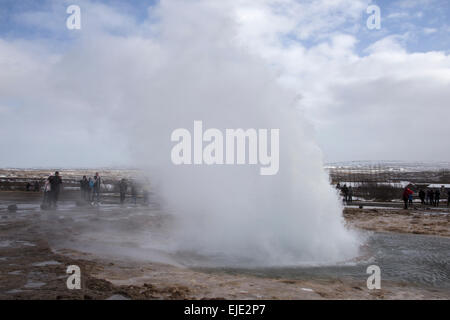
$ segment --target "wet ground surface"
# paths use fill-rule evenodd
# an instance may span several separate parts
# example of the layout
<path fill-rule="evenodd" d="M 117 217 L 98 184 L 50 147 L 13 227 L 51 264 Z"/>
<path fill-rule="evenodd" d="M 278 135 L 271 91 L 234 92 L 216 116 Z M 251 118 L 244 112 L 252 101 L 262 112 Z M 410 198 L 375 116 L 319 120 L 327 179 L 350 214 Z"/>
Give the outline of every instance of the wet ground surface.
<path fill-rule="evenodd" d="M 367 277 L 366 270 L 368 265 L 376 265 L 380 267 L 383 280 L 393 281 L 407 285 L 415 284 L 433 288 L 438 288 L 450 291 L 450 238 L 430 236 L 393 233 L 371 233 L 362 251 L 364 256 L 358 261 L 331 266 L 308 267 L 263 268 L 255 269 L 223 268 L 222 271 L 231 274 L 245 274 L 263 277 L 305 280 L 312 279 L 340 279 L 344 278 L 359 279 L 363 282 Z M 200 268 L 206 272 L 214 272 L 216 268 Z"/>
<path fill-rule="evenodd" d="M 445 212 L 434 215 L 423 212 L 384 211 L 377 209 L 346 209 L 346 218 L 350 226 L 383 232 L 365 233 L 368 240 L 362 250 L 363 256 L 358 260 L 335 266 L 252 269 L 210 268 L 201 267 L 205 258 L 190 256 L 188 260 L 183 254 L 175 254 L 170 251 L 170 239 L 165 239 L 165 226 L 170 222 L 171 216 L 161 211 L 156 203 L 145 206 L 128 203 L 123 206 L 118 205 L 115 198 L 106 200 L 99 206 L 92 206 L 67 199 L 61 202 L 57 210 L 45 211 L 40 209 L 40 196 L 22 192 L 0 192 L 0 298 L 15 299 L 45 298 L 52 299 L 100 299 L 115 298 L 150 299 L 217 298 L 236 299 L 305 299 L 328 298 L 334 299 L 423 298 L 450 298 L 449 271 L 450 241 L 448 237 L 432 236 L 448 233 L 448 216 Z M 382 290 L 371 291 L 366 288 L 366 267 L 371 264 L 379 265 L 382 271 Z M 83 277 L 82 291 L 68 290 L 66 268 L 72 264 L 80 265 Z M 8 212 L 7 206 L 16 202 L 18 206 L 17 212 Z M 391 226 L 395 226 L 395 230 L 385 230 Z"/>

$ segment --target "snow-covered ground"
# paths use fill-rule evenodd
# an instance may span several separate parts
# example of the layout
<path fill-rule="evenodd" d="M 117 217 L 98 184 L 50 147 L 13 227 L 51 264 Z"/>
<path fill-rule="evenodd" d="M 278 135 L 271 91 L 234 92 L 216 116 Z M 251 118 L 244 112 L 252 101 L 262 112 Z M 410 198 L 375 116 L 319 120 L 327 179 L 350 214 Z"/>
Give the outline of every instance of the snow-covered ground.
<path fill-rule="evenodd" d="M 378 172 L 412 172 L 431 171 L 450 170 L 450 161 L 422 162 L 394 161 L 370 161 L 348 161 L 325 163 L 325 170 L 337 170 L 341 169 L 345 170 L 348 169 L 365 171 L 369 170 L 372 172 L 380 171 Z"/>

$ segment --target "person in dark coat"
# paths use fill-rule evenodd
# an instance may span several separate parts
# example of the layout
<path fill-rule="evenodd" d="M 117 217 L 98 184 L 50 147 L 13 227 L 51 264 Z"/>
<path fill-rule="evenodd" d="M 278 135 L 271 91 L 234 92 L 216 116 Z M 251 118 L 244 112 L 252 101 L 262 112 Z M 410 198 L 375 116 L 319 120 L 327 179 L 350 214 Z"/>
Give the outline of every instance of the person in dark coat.
<path fill-rule="evenodd" d="M 419 193 L 419 197 L 421 201 L 421 204 L 424 205 L 425 203 L 425 193 L 423 189 L 420 189 Z"/>
<path fill-rule="evenodd" d="M 348 191 L 348 195 L 347 200 L 350 204 L 353 200 L 353 191 L 352 186 L 349 186 Z"/>
<path fill-rule="evenodd" d="M 80 188 L 81 198 L 87 201 L 89 200 L 88 195 L 89 183 L 86 176 L 83 176 L 82 180 L 79 181 L 80 185 Z"/>
<path fill-rule="evenodd" d="M 125 200 L 127 190 L 128 186 L 126 180 L 122 178 L 119 184 L 120 199 L 120 203 L 123 204 Z"/>
<path fill-rule="evenodd" d="M 131 184 L 131 196 L 134 203 L 136 206 L 137 200 L 137 186 L 135 182 L 133 181 Z"/>
<path fill-rule="evenodd" d="M 447 189 L 447 196 L 448 194 L 447 203 L 447 207 L 449 207 L 450 205 L 450 189 Z"/>
<path fill-rule="evenodd" d="M 62 182 L 62 180 L 60 176 L 58 171 L 56 171 L 54 175 L 50 177 L 50 181 L 51 189 L 50 194 L 51 192 L 51 207 L 55 207 L 57 206 L 57 202 L 59 198 L 60 191 Z"/>
<path fill-rule="evenodd" d="M 434 195 L 434 204 L 437 208 L 439 205 L 440 197 L 440 193 L 439 189 L 436 189 Z"/>
<path fill-rule="evenodd" d="M 343 201 L 346 203 L 347 203 L 348 197 L 348 188 L 346 184 L 344 184 L 344 185 L 341 190 L 342 190 L 343 197 Z"/>
<path fill-rule="evenodd" d="M 432 188 L 430 191 L 430 200 L 429 205 L 434 205 L 434 191 Z"/>
<path fill-rule="evenodd" d="M 94 201 L 98 203 L 100 202 L 101 181 L 101 178 L 98 172 L 97 171 L 94 177 L 94 181 L 93 196 L 92 195 L 93 201 Z"/>

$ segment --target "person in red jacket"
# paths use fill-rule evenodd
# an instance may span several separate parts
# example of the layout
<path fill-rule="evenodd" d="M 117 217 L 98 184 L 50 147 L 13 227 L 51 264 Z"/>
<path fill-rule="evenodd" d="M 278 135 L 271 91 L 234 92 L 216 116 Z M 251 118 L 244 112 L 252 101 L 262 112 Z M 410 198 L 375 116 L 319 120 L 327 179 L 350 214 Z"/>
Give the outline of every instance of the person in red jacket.
<path fill-rule="evenodd" d="M 408 202 L 409 196 L 413 194 L 413 191 L 407 187 L 406 186 L 403 192 L 404 209 L 408 209 Z"/>

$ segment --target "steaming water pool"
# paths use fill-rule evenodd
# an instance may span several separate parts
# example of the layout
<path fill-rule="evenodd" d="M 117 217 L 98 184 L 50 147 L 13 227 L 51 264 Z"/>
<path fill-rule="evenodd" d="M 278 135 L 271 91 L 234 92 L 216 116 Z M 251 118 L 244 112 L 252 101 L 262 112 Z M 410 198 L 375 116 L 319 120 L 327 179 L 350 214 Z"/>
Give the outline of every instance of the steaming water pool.
<path fill-rule="evenodd" d="M 400 282 L 411 285 L 426 286 L 450 290 L 450 238 L 412 234 L 382 233 L 367 232 L 367 240 L 361 251 L 362 255 L 359 259 L 331 266 L 271 267 L 262 268 L 222 267 L 226 265 L 245 265 L 245 261 L 234 264 L 224 257 L 216 256 L 203 257 L 190 252 L 171 251 L 170 245 L 166 246 L 161 245 L 161 239 L 165 237 L 166 233 L 159 223 L 161 215 L 155 211 L 150 214 L 131 207 L 121 209 L 120 213 L 113 210 L 86 211 L 62 210 L 57 213 L 48 213 L 52 215 L 56 214 L 65 219 L 58 219 L 57 224 L 66 227 L 70 225 L 78 235 L 63 244 L 59 241 L 63 246 L 94 253 L 110 253 L 114 255 L 122 255 L 126 258 L 143 260 L 181 265 L 198 270 L 208 272 L 223 272 L 233 274 L 243 274 L 264 277 L 290 279 L 338 279 L 347 278 L 361 280 L 364 286 L 367 277 L 366 270 L 369 265 L 378 265 L 381 269 L 381 280 Z M 51 226 L 55 227 L 55 220 L 48 217 Z M 60 235 L 66 238 L 65 232 Z"/>
<path fill-rule="evenodd" d="M 381 280 L 393 281 L 422 286 L 428 286 L 450 290 L 450 239 L 441 237 L 392 233 L 371 233 L 364 251 L 366 258 L 360 262 L 350 263 L 334 266 L 301 267 L 265 268 L 196 268 L 203 271 L 210 272 L 219 271 L 232 274 L 243 274 L 264 277 L 287 279 L 306 280 L 312 278 L 316 279 L 345 278 L 360 279 L 364 284 L 369 275 L 365 273 L 367 266 L 375 264 L 381 268 Z"/>

